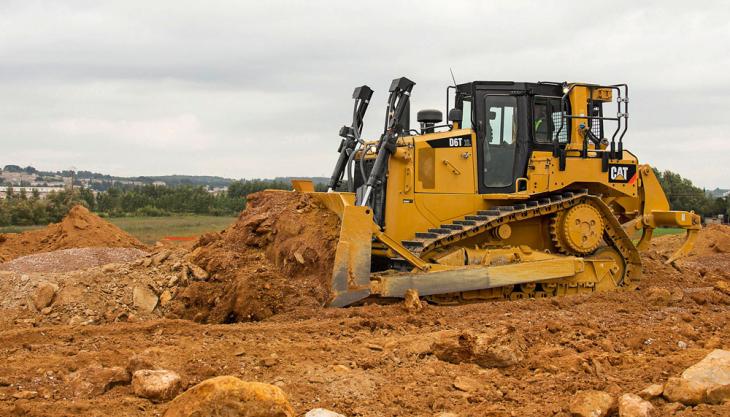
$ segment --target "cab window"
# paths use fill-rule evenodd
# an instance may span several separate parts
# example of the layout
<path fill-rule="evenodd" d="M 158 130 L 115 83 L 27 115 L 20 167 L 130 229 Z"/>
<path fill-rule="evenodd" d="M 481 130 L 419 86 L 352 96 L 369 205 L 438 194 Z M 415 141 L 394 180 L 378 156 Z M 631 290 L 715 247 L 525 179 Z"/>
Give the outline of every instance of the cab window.
<path fill-rule="evenodd" d="M 538 144 L 550 144 L 557 137 L 559 143 L 567 143 L 568 139 L 569 125 L 567 120 L 563 119 L 560 102 L 561 98 L 536 97 L 534 102 L 533 111 L 533 134 L 534 142 Z M 561 118 L 563 124 L 561 130 Z"/>
<path fill-rule="evenodd" d="M 472 129 L 472 105 L 471 101 L 467 100 L 462 100 L 462 119 L 463 117 L 461 128 L 468 129 Z"/>

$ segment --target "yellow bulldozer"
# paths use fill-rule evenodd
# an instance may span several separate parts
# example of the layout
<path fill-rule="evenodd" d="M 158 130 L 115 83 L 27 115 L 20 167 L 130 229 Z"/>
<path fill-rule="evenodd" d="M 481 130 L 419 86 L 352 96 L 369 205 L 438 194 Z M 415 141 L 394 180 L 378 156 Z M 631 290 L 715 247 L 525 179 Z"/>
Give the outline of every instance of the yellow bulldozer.
<path fill-rule="evenodd" d="M 686 229 L 686 240 L 669 261 L 688 254 L 701 227 L 700 217 L 692 212 L 672 211 L 651 166 L 639 164 L 636 156 L 623 147 L 628 125 L 628 85 L 599 85 L 582 83 L 478 81 L 446 87 L 447 122 L 439 110 L 422 110 L 417 113 L 418 130 L 410 128 L 410 97 L 415 83 L 404 77 L 395 79 L 390 86 L 383 132 L 378 140 L 362 140 L 363 119 L 373 92 L 367 85 L 354 89 L 353 122 L 340 130 L 339 155 L 327 192 L 314 192 L 312 181 L 294 180 L 295 190 L 310 193 L 342 219 L 332 278 L 331 306 L 347 306 L 372 297 L 402 298 L 410 288 L 432 303 L 447 304 L 479 300 L 535 298 L 637 287 L 642 269 L 639 251 L 648 247 L 655 227 L 676 227 Z"/>

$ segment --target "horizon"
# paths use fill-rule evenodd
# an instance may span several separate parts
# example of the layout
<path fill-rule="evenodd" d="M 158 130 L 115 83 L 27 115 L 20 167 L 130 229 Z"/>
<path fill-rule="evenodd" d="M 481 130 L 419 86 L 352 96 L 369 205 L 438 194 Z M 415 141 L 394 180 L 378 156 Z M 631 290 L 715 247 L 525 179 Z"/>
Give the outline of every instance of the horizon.
<path fill-rule="evenodd" d="M 215 177 L 233 181 L 252 180 L 275 180 L 279 178 L 329 178 L 329 175 L 280 175 L 269 177 L 229 177 L 220 175 L 204 174 L 187 174 L 181 173 L 150 175 L 123 175 L 109 174 L 87 169 L 74 169 L 74 172 L 78 172 L 83 171 L 95 174 L 108 175 L 113 177 L 128 178 L 151 178 L 177 176 L 190 177 Z M 690 180 L 694 186 L 707 190 L 713 190 L 717 189 L 724 190 L 730 189 L 730 185 L 726 187 L 721 185 L 705 186 L 700 185 L 680 172 L 668 170 L 680 175 L 682 178 Z M 70 170 L 68 169 L 42 169 L 34 165 L 20 165 L 16 164 L 0 163 L 1 169 L 8 165 L 13 165 L 25 168 L 29 166 L 39 171 L 46 172 L 61 172 Z M 656 168 L 660 171 L 668 171 L 663 169 Z"/>

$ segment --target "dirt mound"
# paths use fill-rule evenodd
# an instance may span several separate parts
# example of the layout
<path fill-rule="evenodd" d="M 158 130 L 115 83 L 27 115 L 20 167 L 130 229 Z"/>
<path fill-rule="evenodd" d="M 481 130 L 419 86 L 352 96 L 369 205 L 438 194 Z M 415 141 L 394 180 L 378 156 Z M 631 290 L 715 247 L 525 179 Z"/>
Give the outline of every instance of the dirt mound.
<path fill-rule="evenodd" d="M 688 256 L 678 260 L 671 265 L 664 264 L 684 240 L 684 235 L 669 235 L 656 238 L 652 240 L 650 249 L 643 254 L 643 277 L 651 277 L 655 282 L 677 285 L 699 285 L 704 284 L 711 287 L 718 278 L 730 279 L 730 226 L 720 225 L 711 225 L 702 229 L 699 233 L 693 249 Z"/>
<path fill-rule="evenodd" d="M 0 293 L 8 295 L 0 304 L 4 313 L 0 319 L 0 327 L 25 325 L 100 324 L 158 318 L 185 319 L 203 323 L 219 323 L 262 320 L 278 313 L 295 311 L 305 315 L 315 315 L 329 299 L 329 283 L 339 227 L 339 218 L 305 194 L 288 192 L 262 192 L 250 197 L 248 208 L 230 228 L 203 236 L 194 249 L 158 247 L 148 254 L 137 249 L 101 248 L 63 250 L 21 257 L 0 266 Z M 35 302 L 47 287 L 54 288 L 46 303 Z"/>
<path fill-rule="evenodd" d="M 219 233 L 207 234 L 201 237 L 190 255 L 192 261 L 206 270 L 211 276 L 208 282 L 190 286 L 181 296 L 187 299 L 188 306 L 210 304 L 202 302 L 204 298 L 210 300 L 212 293 L 218 293 L 219 297 L 206 320 L 212 322 L 223 322 L 259 320 L 280 312 L 302 307 L 320 307 L 328 301 L 331 274 L 339 231 L 339 218 L 309 195 L 296 192 L 265 191 L 248 196 L 248 207 L 233 225 Z M 196 314 L 208 312 L 199 310 Z"/>
<path fill-rule="evenodd" d="M 692 258 L 713 256 L 719 254 L 730 254 L 730 226 L 724 225 L 708 225 L 701 230 L 696 241 L 693 249 L 688 257 L 691 261 Z M 669 255 L 679 246 L 684 239 L 684 234 L 680 235 L 675 235 L 658 238 L 652 241 L 652 249 L 664 255 Z"/>
<path fill-rule="evenodd" d="M 61 249 L 92 247 L 121 247 L 144 248 L 145 246 L 139 241 L 114 225 L 98 217 L 82 206 L 78 205 L 72 208 L 67 215 L 61 222 L 49 225 L 45 228 L 17 234 L 0 234 L 0 262 L 5 262 L 9 260 L 34 253 L 55 251 Z"/>

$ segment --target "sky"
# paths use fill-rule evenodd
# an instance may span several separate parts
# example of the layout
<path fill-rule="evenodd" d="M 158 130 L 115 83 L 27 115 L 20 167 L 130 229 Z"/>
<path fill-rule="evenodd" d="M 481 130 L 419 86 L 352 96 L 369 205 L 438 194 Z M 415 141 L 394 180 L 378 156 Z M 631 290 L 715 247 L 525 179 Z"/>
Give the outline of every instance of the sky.
<path fill-rule="evenodd" d="M 445 108 L 445 88 L 451 84 L 451 68 L 458 83 L 476 80 L 575 81 L 612 84 L 626 82 L 630 88 L 630 125 L 624 144 L 644 163 L 680 173 L 701 187 L 730 187 L 730 2 L 703 1 L 700 8 L 686 1 L 579 1 L 315 1 L 206 1 L 166 0 L 146 1 L 0 0 L 0 164 L 31 165 L 43 170 L 81 169 L 123 176 L 179 174 L 214 175 L 236 178 L 267 178 L 279 176 L 329 176 L 337 154 L 339 128 L 351 122 L 353 88 L 367 83 L 375 92 L 365 120 L 364 137 L 376 138 L 381 133 L 390 80 L 404 75 L 417 83 L 412 94 L 412 121 L 418 108 Z"/>

